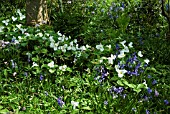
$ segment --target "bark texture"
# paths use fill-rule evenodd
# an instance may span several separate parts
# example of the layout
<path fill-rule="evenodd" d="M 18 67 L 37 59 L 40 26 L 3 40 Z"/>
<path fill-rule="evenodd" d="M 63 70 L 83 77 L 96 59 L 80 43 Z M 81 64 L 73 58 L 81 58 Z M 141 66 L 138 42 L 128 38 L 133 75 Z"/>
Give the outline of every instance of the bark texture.
<path fill-rule="evenodd" d="M 26 24 L 29 25 L 42 24 L 46 24 L 49 20 L 47 8 L 47 1 L 45 0 L 26 0 Z"/>

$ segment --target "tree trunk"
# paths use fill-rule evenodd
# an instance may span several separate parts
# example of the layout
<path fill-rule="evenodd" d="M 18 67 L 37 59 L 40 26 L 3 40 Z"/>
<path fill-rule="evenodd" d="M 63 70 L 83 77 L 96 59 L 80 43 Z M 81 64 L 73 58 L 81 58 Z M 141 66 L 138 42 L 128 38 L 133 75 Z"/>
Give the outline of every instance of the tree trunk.
<path fill-rule="evenodd" d="M 26 24 L 28 25 L 45 24 L 50 21 L 49 20 L 47 9 L 47 1 L 45 0 L 26 0 Z"/>

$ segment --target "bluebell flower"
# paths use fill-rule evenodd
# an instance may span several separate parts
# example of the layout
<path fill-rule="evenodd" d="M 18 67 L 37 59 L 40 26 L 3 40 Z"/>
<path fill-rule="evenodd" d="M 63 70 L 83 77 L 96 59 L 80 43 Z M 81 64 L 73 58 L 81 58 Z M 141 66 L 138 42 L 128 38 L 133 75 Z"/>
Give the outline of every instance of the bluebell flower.
<path fill-rule="evenodd" d="M 157 84 L 157 81 L 154 79 L 152 82 L 153 85 Z"/>
<path fill-rule="evenodd" d="M 146 114 L 150 114 L 150 111 L 146 109 Z"/>
<path fill-rule="evenodd" d="M 40 77 L 40 81 L 44 80 L 43 79 L 43 75 L 41 73 Z"/>
<path fill-rule="evenodd" d="M 108 101 L 104 101 L 104 105 L 108 105 Z"/>
<path fill-rule="evenodd" d="M 123 2 L 121 5 L 124 9 L 125 6 Z"/>
<path fill-rule="evenodd" d="M 159 96 L 159 93 L 156 89 L 155 91 L 155 95 L 156 97 Z"/>
<path fill-rule="evenodd" d="M 60 97 L 57 99 L 57 101 L 59 106 L 61 107 L 65 104 Z"/>
<path fill-rule="evenodd" d="M 24 72 L 24 76 L 28 76 L 28 73 L 26 72 Z"/>
<path fill-rule="evenodd" d="M 117 87 L 119 88 L 113 87 L 112 88 L 112 89 L 115 93 L 120 94 L 123 92 L 124 88 L 122 87 Z"/>
<path fill-rule="evenodd" d="M 48 96 L 48 92 L 46 91 L 44 91 L 45 95 Z"/>
<path fill-rule="evenodd" d="M 116 44 L 116 50 L 120 50 L 118 49 L 120 48 L 118 44 Z"/>
<path fill-rule="evenodd" d="M 169 103 L 169 101 L 168 100 L 164 100 L 165 105 L 168 105 Z"/>
<path fill-rule="evenodd" d="M 152 93 L 152 89 L 148 87 L 147 91 L 149 94 Z"/>
<path fill-rule="evenodd" d="M 152 78 L 151 75 L 148 75 L 148 78 Z"/>

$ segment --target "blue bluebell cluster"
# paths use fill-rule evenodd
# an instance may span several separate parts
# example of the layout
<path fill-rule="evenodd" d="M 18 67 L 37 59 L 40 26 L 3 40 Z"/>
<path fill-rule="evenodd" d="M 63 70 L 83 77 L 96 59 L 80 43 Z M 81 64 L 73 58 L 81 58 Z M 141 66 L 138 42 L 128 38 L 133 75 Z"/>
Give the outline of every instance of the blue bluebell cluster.
<path fill-rule="evenodd" d="M 96 77 L 97 75 L 97 77 L 100 76 L 99 79 L 95 78 L 100 82 L 103 82 L 108 75 L 107 69 L 103 66 L 101 66 L 101 67 L 96 69 L 97 71 Z"/>
<path fill-rule="evenodd" d="M 60 96 L 57 100 L 59 106 L 62 107 L 63 107 L 64 103 L 65 105 L 64 100 L 63 102 Z"/>

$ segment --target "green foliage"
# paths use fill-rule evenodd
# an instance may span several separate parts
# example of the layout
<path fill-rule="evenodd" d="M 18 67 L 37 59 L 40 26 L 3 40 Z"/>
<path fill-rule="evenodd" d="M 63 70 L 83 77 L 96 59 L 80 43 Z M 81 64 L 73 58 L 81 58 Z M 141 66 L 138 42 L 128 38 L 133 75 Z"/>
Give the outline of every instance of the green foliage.
<path fill-rule="evenodd" d="M 0 113 L 52 113 L 56 114 L 71 113 L 121 113 L 119 114 L 135 113 L 139 114 L 147 112 L 154 113 L 167 113 L 170 109 L 168 101 L 170 101 L 169 96 L 170 68 L 168 64 L 169 52 L 169 43 L 163 40 L 166 26 L 166 21 L 158 12 L 154 12 L 156 17 L 149 17 L 145 14 L 145 10 L 148 5 L 140 1 L 122 2 L 107 0 L 106 2 L 98 0 L 92 0 L 84 2 L 75 2 L 67 3 L 63 2 L 63 11 L 58 12 L 57 2 L 52 7 L 50 16 L 52 21 L 52 25 L 29 27 L 24 25 L 25 21 L 25 11 L 17 9 L 10 13 L 1 14 L 0 23 L 0 66 L 1 70 L 0 75 L 0 95 Z M 151 2 L 157 10 L 156 2 Z M 152 36 L 159 32 L 160 36 Z M 137 41 L 142 37 L 142 43 Z M 148 19 L 153 21 L 147 22 Z M 161 21 L 164 25 L 160 25 Z M 143 9 L 139 8 L 138 6 L 142 7 Z"/>

